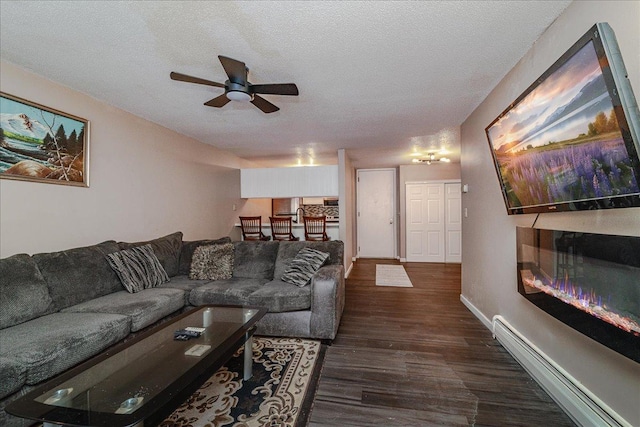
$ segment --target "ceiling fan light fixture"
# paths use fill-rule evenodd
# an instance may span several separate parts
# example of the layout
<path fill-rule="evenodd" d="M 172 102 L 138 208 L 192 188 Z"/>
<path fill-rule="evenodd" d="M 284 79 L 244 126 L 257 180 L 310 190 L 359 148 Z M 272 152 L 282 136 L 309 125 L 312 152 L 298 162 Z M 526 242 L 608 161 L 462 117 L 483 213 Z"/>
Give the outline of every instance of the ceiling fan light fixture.
<path fill-rule="evenodd" d="M 229 91 L 225 94 L 228 99 L 233 101 L 248 102 L 252 100 L 252 96 L 249 94 L 245 92 L 239 91 L 234 91 Z"/>
<path fill-rule="evenodd" d="M 218 57 L 228 77 L 224 84 L 204 79 L 175 72 L 170 72 L 170 79 L 175 80 L 217 87 L 225 89 L 225 93 L 204 103 L 205 106 L 219 108 L 223 107 L 230 101 L 250 102 L 256 107 L 266 114 L 273 113 L 280 110 L 278 107 L 260 96 L 258 94 L 298 96 L 299 92 L 297 86 L 293 83 L 273 83 L 254 85 L 247 80 L 249 70 L 244 62 L 220 55 Z"/>

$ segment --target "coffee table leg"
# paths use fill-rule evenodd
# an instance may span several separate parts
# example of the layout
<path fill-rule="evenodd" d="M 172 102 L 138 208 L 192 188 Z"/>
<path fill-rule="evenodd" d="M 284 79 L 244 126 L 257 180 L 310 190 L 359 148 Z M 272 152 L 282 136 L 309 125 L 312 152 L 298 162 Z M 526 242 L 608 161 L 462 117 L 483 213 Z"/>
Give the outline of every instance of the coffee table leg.
<path fill-rule="evenodd" d="M 253 376 L 252 369 L 253 362 L 252 355 L 252 351 L 253 335 L 251 332 L 247 332 L 247 338 L 245 342 L 244 353 L 244 381 L 249 380 Z"/>

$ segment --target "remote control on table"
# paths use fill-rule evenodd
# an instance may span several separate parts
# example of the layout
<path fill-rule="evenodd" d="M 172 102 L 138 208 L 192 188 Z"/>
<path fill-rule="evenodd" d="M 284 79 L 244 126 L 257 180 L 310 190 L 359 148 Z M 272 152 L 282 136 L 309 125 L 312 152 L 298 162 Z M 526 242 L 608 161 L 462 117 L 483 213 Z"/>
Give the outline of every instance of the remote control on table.
<path fill-rule="evenodd" d="M 201 333 L 185 329 L 181 329 L 174 332 L 174 339 L 176 340 L 180 340 L 185 341 L 191 338 L 195 338 L 200 337 Z"/>

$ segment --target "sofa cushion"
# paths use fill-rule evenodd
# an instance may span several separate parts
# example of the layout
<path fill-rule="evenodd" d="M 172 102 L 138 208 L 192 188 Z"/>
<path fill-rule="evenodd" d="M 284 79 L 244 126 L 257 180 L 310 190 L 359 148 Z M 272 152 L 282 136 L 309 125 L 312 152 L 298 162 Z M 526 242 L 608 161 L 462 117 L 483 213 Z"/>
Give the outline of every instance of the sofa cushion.
<path fill-rule="evenodd" d="M 191 280 L 188 276 L 184 275 L 179 275 L 171 278 L 171 280 L 158 286 L 158 288 L 165 288 L 180 289 L 188 292 L 203 285 L 211 282 L 211 280 Z"/>
<path fill-rule="evenodd" d="M 219 239 L 213 240 L 202 240 L 183 242 L 182 247 L 180 254 L 179 261 L 179 268 L 178 275 L 188 275 L 190 271 L 192 261 L 192 257 L 195 250 L 198 246 L 217 244 L 230 243 L 231 241 L 230 237 L 224 237 Z"/>
<path fill-rule="evenodd" d="M 217 280 L 228 279 L 232 277 L 234 258 L 234 246 L 230 243 L 202 246 L 197 247 L 194 252 L 192 259 L 192 263 L 189 278 L 195 280 Z"/>
<path fill-rule="evenodd" d="M 151 288 L 132 294 L 125 291 L 118 292 L 98 298 L 68 308 L 62 311 L 68 313 L 108 313 L 128 316 L 131 320 L 131 330 L 135 332 L 182 308 L 185 300 L 184 291 L 179 289 L 161 288 Z"/>
<path fill-rule="evenodd" d="M 293 260 L 300 250 L 306 247 L 312 248 L 320 251 L 329 253 L 330 255 L 328 259 L 324 265 L 343 265 L 344 247 L 343 242 L 339 241 L 282 241 L 280 244 L 274 272 L 274 280 L 281 280 L 282 276 L 292 260 Z"/>
<path fill-rule="evenodd" d="M 2 330 L 0 337 L 0 355 L 20 364 L 21 368 L 26 371 L 26 384 L 36 384 L 53 376 L 89 358 L 126 337 L 130 330 L 130 319 L 125 316 L 112 314 L 80 313 L 54 313 Z"/>
<path fill-rule="evenodd" d="M 197 288 L 191 291 L 189 301 L 192 305 L 196 306 L 208 304 L 223 305 L 248 305 L 248 297 L 268 281 L 264 279 L 246 279 L 232 278 L 225 280 L 221 280 L 208 283 Z"/>
<path fill-rule="evenodd" d="M 246 304 L 251 306 L 266 307 L 269 312 L 284 312 L 310 309 L 311 305 L 311 295 L 312 291 L 310 286 L 301 287 L 278 280 L 274 280 L 263 285 L 249 296 Z"/>
<path fill-rule="evenodd" d="M 186 306 L 190 305 L 189 298 L 191 290 L 211 282 L 210 280 L 193 280 L 189 279 L 187 275 L 179 275 L 171 278 L 171 280 L 158 286 L 158 288 L 163 288 L 180 289 L 184 291 L 185 298 L 184 305 Z"/>
<path fill-rule="evenodd" d="M 234 242 L 234 263 L 233 278 L 248 278 L 272 280 L 273 276 L 275 263 L 278 252 L 279 242 L 255 241 L 242 241 L 238 242 Z"/>
<path fill-rule="evenodd" d="M 0 399 L 1 399 L 9 395 L 22 388 L 26 381 L 26 367 L 22 364 L 14 359 L 10 359 L 6 357 L 0 357 Z"/>
<path fill-rule="evenodd" d="M 177 275 L 179 268 L 179 261 L 182 245 L 183 232 L 177 232 L 152 240 L 141 242 L 130 243 L 126 242 L 119 242 L 118 245 L 120 249 L 128 249 L 149 244 L 150 244 L 153 250 L 169 277 Z"/>
<path fill-rule="evenodd" d="M 19 254 L 0 260 L 0 330 L 29 320 L 42 315 L 46 313 L 52 301 L 46 283 L 35 262 L 28 254 Z"/>
<path fill-rule="evenodd" d="M 59 252 L 36 254 L 32 256 L 47 284 L 53 303 L 50 311 L 56 311 L 94 298 L 122 290 L 122 285 L 118 277 L 108 264 L 106 255 L 119 250 L 118 246 L 115 241 L 107 241 L 96 245 L 71 249 Z"/>
<path fill-rule="evenodd" d="M 107 257 L 109 264 L 117 274 L 126 290 L 131 293 L 139 292 L 144 289 L 152 288 L 169 281 L 169 277 L 156 256 L 150 244 L 140 246 L 108 254 Z"/>
<path fill-rule="evenodd" d="M 311 278 L 326 261 L 329 256 L 329 253 L 320 251 L 306 247 L 299 251 L 299 252 L 289 264 L 282 276 L 282 281 L 302 287 L 306 285 L 310 282 Z"/>

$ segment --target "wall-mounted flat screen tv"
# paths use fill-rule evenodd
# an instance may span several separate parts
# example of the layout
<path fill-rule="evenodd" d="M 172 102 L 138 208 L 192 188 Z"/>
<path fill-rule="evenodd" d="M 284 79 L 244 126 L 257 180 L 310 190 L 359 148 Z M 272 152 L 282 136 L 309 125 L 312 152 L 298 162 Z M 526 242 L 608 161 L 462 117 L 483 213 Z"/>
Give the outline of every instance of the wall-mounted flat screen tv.
<path fill-rule="evenodd" d="M 509 214 L 633 207 L 640 207 L 640 140 L 640 114 L 613 30 L 607 23 L 597 23 L 485 129 Z"/>

